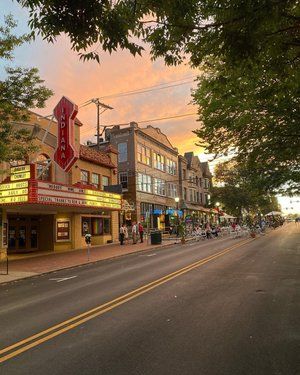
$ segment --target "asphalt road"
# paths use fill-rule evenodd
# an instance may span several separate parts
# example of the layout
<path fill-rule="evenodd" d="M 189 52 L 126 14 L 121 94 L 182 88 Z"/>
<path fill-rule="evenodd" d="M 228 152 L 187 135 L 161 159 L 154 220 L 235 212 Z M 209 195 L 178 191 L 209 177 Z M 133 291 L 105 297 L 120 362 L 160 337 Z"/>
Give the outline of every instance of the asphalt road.
<path fill-rule="evenodd" d="M 299 374 L 299 260 L 300 228 L 293 223 L 254 240 L 242 240 L 244 244 L 238 245 L 239 240 L 212 241 L 136 254 L 0 286 L 0 375 L 112 374 L 145 374 L 246 375 Z"/>

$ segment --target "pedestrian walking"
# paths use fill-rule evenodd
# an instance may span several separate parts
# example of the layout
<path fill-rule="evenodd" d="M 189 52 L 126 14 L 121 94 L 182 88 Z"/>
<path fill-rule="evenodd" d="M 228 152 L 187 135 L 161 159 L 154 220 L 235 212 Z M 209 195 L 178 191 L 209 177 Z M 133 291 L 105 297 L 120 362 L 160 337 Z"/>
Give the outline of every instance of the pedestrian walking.
<path fill-rule="evenodd" d="M 136 222 L 133 222 L 132 228 L 132 232 L 133 244 L 137 244 L 137 234 L 138 230 Z"/>
<path fill-rule="evenodd" d="M 125 232 L 124 227 L 125 227 L 123 223 L 120 228 L 120 229 L 119 233 L 120 245 L 124 245 Z"/>
<path fill-rule="evenodd" d="M 144 229 L 143 226 L 140 222 L 138 225 L 138 229 L 140 237 L 140 240 L 142 244 L 143 242 Z"/>
<path fill-rule="evenodd" d="M 125 244 L 128 244 L 129 240 L 129 235 L 127 226 L 125 224 L 124 229 L 124 240 Z"/>

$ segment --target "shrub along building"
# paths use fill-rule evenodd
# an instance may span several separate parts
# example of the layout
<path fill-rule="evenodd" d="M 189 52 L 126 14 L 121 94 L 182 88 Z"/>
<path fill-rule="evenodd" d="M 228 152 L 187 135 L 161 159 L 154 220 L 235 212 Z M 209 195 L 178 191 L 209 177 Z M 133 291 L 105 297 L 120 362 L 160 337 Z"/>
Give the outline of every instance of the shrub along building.
<path fill-rule="evenodd" d="M 17 123 L 12 126 L 27 128 L 33 135 L 39 152 L 29 155 L 27 159 L 0 166 L 8 173 L 0 176 L 2 180 L 0 184 L 0 208 L 2 212 L 0 247 L 11 252 L 29 252 L 37 250 L 56 251 L 74 248 L 80 248 L 85 246 L 84 236 L 88 231 L 92 236 L 92 245 L 98 245 L 118 240 L 118 212 L 121 208 L 121 195 L 103 191 L 106 186 L 117 183 L 117 152 L 110 147 L 105 151 L 94 150 L 80 144 L 80 130 L 82 123 L 76 119 L 77 107 L 64 97 L 55 109 L 54 113 L 58 121 L 50 121 L 31 112 L 28 123 Z"/>

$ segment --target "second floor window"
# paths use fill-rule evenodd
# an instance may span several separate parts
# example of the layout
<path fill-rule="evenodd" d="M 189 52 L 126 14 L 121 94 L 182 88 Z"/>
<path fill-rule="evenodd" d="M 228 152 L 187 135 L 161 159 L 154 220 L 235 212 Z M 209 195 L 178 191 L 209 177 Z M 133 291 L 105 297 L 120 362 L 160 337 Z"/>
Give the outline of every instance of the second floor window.
<path fill-rule="evenodd" d="M 177 197 L 177 185 L 175 184 L 168 184 L 168 196 L 173 198 Z"/>
<path fill-rule="evenodd" d="M 93 173 L 92 174 L 92 185 L 98 189 L 100 186 L 100 178 L 99 174 Z"/>
<path fill-rule="evenodd" d="M 164 180 L 156 178 L 154 178 L 154 193 L 158 195 L 162 195 L 164 196 L 166 195 L 165 182 Z"/>
<path fill-rule="evenodd" d="M 109 177 L 106 176 L 102 176 L 102 189 L 103 191 L 105 186 L 109 186 Z"/>
<path fill-rule="evenodd" d="M 147 174 L 138 173 L 137 179 L 138 178 L 137 184 L 137 188 L 138 190 L 150 193 L 152 192 L 151 180 L 151 176 L 145 175 Z"/>
<path fill-rule="evenodd" d="M 120 172 L 119 175 L 119 182 L 122 186 L 122 189 L 128 189 L 128 172 Z"/>
<path fill-rule="evenodd" d="M 121 143 L 119 143 L 118 146 L 118 162 L 126 162 L 127 160 L 127 143 L 125 142 Z"/>
<path fill-rule="evenodd" d="M 89 172 L 85 170 L 81 170 L 81 175 L 80 179 L 82 183 L 87 184 L 89 183 Z"/>

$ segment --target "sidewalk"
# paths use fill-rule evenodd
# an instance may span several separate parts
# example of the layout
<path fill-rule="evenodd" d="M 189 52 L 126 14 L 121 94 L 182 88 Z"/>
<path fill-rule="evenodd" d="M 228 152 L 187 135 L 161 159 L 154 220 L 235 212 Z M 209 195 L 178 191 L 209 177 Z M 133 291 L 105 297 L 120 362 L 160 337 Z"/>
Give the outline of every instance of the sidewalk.
<path fill-rule="evenodd" d="M 63 252 L 46 252 L 18 255 L 11 255 L 8 257 L 9 263 L 9 274 L 5 276 L 6 266 L 3 261 L 0 268 L 0 283 L 4 283 L 41 274 L 56 271 L 61 269 L 68 268 L 112 258 L 132 253 L 170 246 L 176 244 L 175 240 L 168 240 L 159 245 L 153 245 L 146 243 L 130 244 L 122 246 L 118 244 L 112 244 L 94 247 L 91 248 L 90 253 L 90 259 L 88 259 L 87 249 L 70 250 Z"/>

